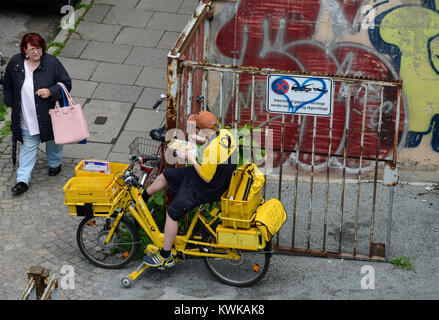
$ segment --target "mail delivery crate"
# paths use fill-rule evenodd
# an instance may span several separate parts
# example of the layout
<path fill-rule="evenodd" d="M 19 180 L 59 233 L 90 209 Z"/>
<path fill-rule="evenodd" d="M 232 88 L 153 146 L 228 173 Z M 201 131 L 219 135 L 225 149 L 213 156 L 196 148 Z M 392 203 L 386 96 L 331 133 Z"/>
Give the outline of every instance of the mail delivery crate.
<path fill-rule="evenodd" d="M 109 174 L 104 176 L 97 176 L 93 177 L 81 176 L 73 177 L 65 184 L 63 188 L 65 195 L 65 205 L 69 206 L 70 215 L 77 215 L 77 208 L 85 205 L 86 204 L 91 204 L 93 209 L 93 213 L 97 212 L 104 213 L 109 212 L 116 201 L 118 195 L 123 188 Z"/>
<path fill-rule="evenodd" d="M 90 177 L 109 176 L 113 177 L 116 174 L 123 172 L 127 169 L 129 165 L 124 163 L 109 162 L 110 172 L 111 173 L 107 173 L 91 171 L 84 170 L 84 161 L 88 161 L 86 160 L 81 160 L 75 168 L 75 173 L 77 177 L 80 176 Z M 101 160 L 88 160 L 91 161 L 103 161 Z"/>
<path fill-rule="evenodd" d="M 221 199 L 221 218 L 224 226 L 228 227 L 237 228 L 250 228 L 253 223 L 254 219 L 254 215 L 257 208 L 263 200 L 261 190 L 257 191 L 251 199 L 244 201 L 228 199 L 226 197 L 226 193 L 224 193 Z"/>

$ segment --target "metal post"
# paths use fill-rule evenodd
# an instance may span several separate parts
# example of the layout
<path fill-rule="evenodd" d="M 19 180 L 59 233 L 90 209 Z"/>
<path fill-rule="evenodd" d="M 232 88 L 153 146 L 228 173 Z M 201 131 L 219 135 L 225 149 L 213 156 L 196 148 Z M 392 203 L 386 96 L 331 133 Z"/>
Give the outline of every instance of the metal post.
<path fill-rule="evenodd" d="M 389 260 L 390 254 L 391 228 L 392 218 L 393 208 L 394 188 L 393 186 L 392 186 L 389 193 L 389 207 L 388 216 L 387 227 L 386 244 L 385 257 L 388 262 Z"/>

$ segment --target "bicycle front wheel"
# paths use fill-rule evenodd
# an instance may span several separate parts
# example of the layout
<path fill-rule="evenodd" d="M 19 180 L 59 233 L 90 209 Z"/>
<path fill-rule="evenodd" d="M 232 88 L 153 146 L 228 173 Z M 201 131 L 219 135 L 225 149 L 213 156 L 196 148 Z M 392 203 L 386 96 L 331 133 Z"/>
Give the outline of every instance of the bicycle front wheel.
<path fill-rule="evenodd" d="M 116 269 L 121 268 L 130 262 L 136 255 L 140 247 L 140 238 L 137 230 L 134 226 L 132 222 L 125 217 L 121 218 L 113 236 L 108 243 L 104 243 L 107 237 L 115 220 L 115 218 L 85 217 L 78 226 L 77 233 L 77 243 L 80 250 L 87 259 L 96 266 L 108 269 Z"/>
<path fill-rule="evenodd" d="M 245 250 L 237 250 L 235 251 L 239 257 L 237 260 L 224 258 L 204 257 L 204 262 L 207 268 L 214 277 L 223 283 L 234 286 L 241 287 L 249 286 L 257 282 L 264 277 L 268 270 L 271 257 L 271 248 L 269 244 L 262 250 L 255 251 Z M 221 253 L 221 250 L 212 248 L 208 250 L 213 253 Z"/>

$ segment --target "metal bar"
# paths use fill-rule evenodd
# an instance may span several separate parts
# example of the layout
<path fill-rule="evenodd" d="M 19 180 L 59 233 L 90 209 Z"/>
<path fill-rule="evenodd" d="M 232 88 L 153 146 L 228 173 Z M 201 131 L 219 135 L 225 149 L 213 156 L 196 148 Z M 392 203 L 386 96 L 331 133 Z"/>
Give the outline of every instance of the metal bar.
<path fill-rule="evenodd" d="M 360 156 L 358 176 L 357 189 L 357 194 L 355 214 L 354 240 L 353 253 L 354 257 L 357 253 L 358 232 L 359 212 L 360 193 L 361 185 L 362 164 L 362 160 L 364 145 L 364 135 L 365 127 L 366 109 L 368 98 L 368 91 L 369 85 L 365 85 L 365 90 L 363 106 L 362 117 L 362 129 L 361 133 L 360 152 Z"/>
<path fill-rule="evenodd" d="M 166 125 L 167 129 L 176 128 L 177 118 L 178 112 L 177 110 L 179 94 L 179 85 L 178 64 L 178 56 L 168 55 L 167 72 L 167 96 Z"/>
<path fill-rule="evenodd" d="M 199 69 L 205 68 L 211 70 L 221 71 L 235 73 L 252 73 L 256 75 L 267 75 L 275 73 L 278 74 L 292 74 L 310 76 L 321 76 L 330 77 L 337 81 L 341 81 L 347 83 L 367 83 L 378 86 L 383 85 L 397 87 L 401 86 L 402 82 L 401 80 L 389 81 L 377 79 L 361 77 L 362 78 L 350 77 L 346 77 L 345 75 L 322 73 L 311 73 L 287 70 L 283 70 L 267 68 L 247 67 L 243 67 L 231 65 L 227 65 L 208 63 L 189 61 L 182 61 L 183 66 L 188 66 Z"/>
<path fill-rule="evenodd" d="M 331 115 L 330 118 L 329 140 L 328 151 L 327 163 L 326 174 L 326 184 L 325 199 L 324 220 L 323 235 L 323 239 L 322 250 L 326 250 L 327 225 L 328 210 L 329 202 L 329 190 L 330 172 L 330 168 L 332 143 L 333 123 L 333 115 Z"/>
<path fill-rule="evenodd" d="M 392 185 L 389 194 L 389 206 L 387 226 L 386 241 L 386 250 L 385 255 L 387 261 L 390 257 L 391 232 L 392 216 L 393 210 L 394 188 Z M 401 100 L 401 94 L 402 88 L 398 86 L 397 91 L 397 105 L 396 114 L 395 129 L 393 162 L 392 165 L 395 166 L 397 161 L 396 156 L 396 151 L 398 139 L 399 131 L 400 104 Z"/>
<path fill-rule="evenodd" d="M 384 88 L 385 87 L 381 86 L 380 97 L 380 101 L 379 114 L 377 132 L 377 138 L 376 145 L 377 143 L 376 153 L 376 157 L 374 173 L 373 201 L 372 206 L 371 221 L 370 225 L 369 244 L 370 251 L 369 254 L 371 256 L 373 252 L 374 233 L 376 204 L 376 193 L 377 189 L 378 171 L 378 160 L 380 147 L 381 137 L 382 114 L 382 110 L 384 101 L 383 93 L 384 95 Z"/>
<path fill-rule="evenodd" d="M 270 160 L 270 164 L 272 163 L 273 153 L 273 147 L 272 142 L 271 144 L 272 139 L 270 139 L 269 120 L 269 114 L 267 111 L 266 115 L 267 123 L 266 121 L 265 132 L 265 150 L 269 149 L 269 152 L 265 151 L 264 160 L 264 176 L 265 182 L 267 179 L 267 167 L 268 161 L 266 160 Z M 263 190 L 264 199 L 266 196 L 266 183 L 264 183 Z M 267 148 L 267 143 L 269 143 L 270 141 L 271 147 L 272 148 Z"/>
<path fill-rule="evenodd" d="M 191 114 L 192 112 L 192 86 L 193 70 L 191 69 L 188 70 L 187 90 L 186 94 L 187 102 L 186 100 L 187 105 L 186 114 L 187 116 Z"/>
<path fill-rule="evenodd" d="M 255 91 L 255 76 L 253 73 L 252 77 L 251 88 L 251 104 L 250 123 L 250 151 L 252 164 L 254 161 L 254 152 L 253 143 L 254 137 L 253 133 L 254 119 L 254 111 Z"/>
<path fill-rule="evenodd" d="M 313 189 L 314 173 L 315 157 L 315 146 L 316 134 L 317 118 L 318 117 L 314 116 L 313 129 L 312 151 L 311 164 L 310 185 L 309 209 L 308 216 L 308 225 L 307 244 L 307 248 L 310 249 L 311 226 L 312 218 L 312 211 Z"/>
<path fill-rule="evenodd" d="M 224 77 L 224 73 L 222 72 L 220 72 L 220 80 L 221 86 L 220 84 L 219 101 L 219 105 L 220 103 L 219 110 L 219 124 L 221 130 L 224 126 L 222 113 L 223 111 L 223 91 Z"/>
<path fill-rule="evenodd" d="M 294 196 L 293 213 L 293 217 L 292 238 L 292 246 L 290 247 L 294 248 L 295 246 L 295 231 L 296 227 L 297 211 L 297 205 L 298 185 L 299 163 L 299 159 L 300 153 L 299 148 L 301 140 L 301 134 L 302 118 L 303 117 L 298 115 L 297 135 L 296 148 L 296 153 L 295 174 L 295 187 Z"/>
<path fill-rule="evenodd" d="M 23 292 L 20 298 L 20 300 L 28 300 L 31 292 L 35 287 L 35 281 L 32 277 L 31 279 L 29 279 Z"/>
<path fill-rule="evenodd" d="M 370 257 L 371 256 L 361 255 L 357 254 L 355 257 L 351 254 L 332 252 L 317 250 L 312 250 L 314 249 L 309 250 L 300 248 L 292 248 L 283 246 L 279 246 L 275 249 L 282 252 L 300 255 L 304 255 L 318 257 L 327 258 L 340 259 L 355 260 L 375 262 L 385 262 L 386 260 L 382 257 L 378 256 L 374 256 Z"/>
<path fill-rule="evenodd" d="M 238 139 L 239 141 L 238 129 L 239 109 L 239 75 L 237 72 L 235 75 L 235 108 L 234 121 L 233 119 L 234 125 L 235 135 L 237 143 L 239 144 Z"/>
<path fill-rule="evenodd" d="M 208 3 L 200 3 L 197 7 L 194 13 L 183 30 L 180 36 L 177 40 L 174 46 L 171 51 L 171 55 L 176 55 L 184 52 L 186 48 L 190 43 L 194 34 L 198 28 L 206 13 L 206 11 L 210 6 L 210 2 Z"/>
<path fill-rule="evenodd" d="M 345 121 L 344 140 L 344 154 L 343 159 L 342 180 L 341 203 L 340 208 L 341 212 L 340 213 L 339 238 L 339 254 L 342 250 L 342 238 L 343 226 L 344 204 L 344 194 L 345 190 L 346 172 L 347 147 L 348 145 L 349 126 L 350 110 L 350 105 L 352 85 L 348 83 L 348 94 L 346 104 L 346 117 Z"/>
<path fill-rule="evenodd" d="M 285 131 L 285 116 L 286 115 L 282 114 L 281 137 L 281 147 L 280 158 L 279 176 L 278 195 L 278 200 L 281 201 L 282 183 L 283 168 L 284 154 Z M 277 246 L 279 243 L 279 232 L 277 235 Z"/>

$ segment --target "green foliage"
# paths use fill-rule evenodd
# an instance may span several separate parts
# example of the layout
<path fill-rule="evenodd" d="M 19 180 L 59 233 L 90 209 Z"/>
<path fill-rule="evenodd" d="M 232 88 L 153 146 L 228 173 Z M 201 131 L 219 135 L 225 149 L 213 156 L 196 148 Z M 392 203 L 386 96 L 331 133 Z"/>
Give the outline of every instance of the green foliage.
<path fill-rule="evenodd" d="M 0 143 L 2 142 L 4 137 L 11 133 L 11 128 L 10 130 L 11 122 L 10 120 L 6 121 L 5 121 L 4 125 L 1 129 L 0 127 Z"/>
<path fill-rule="evenodd" d="M 7 113 L 7 106 L 3 103 L 1 103 L 0 106 L 0 121 L 4 121 L 5 119 L 5 117 Z"/>
<path fill-rule="evenodd" d="M 237 141 L 239 148 L 238 167 L 245 163 L 249 163 L 253 162 L 260 163 L 262 162 L 265 156 L 265 150 L 261 148 L 260 141 L 257 141 L 259 136 L 262 141 L 264 136 L 262 128 L 253 128 L 253 158 L 252 160 L 251 148 L 252 144 L 251 125 L 249 124 L 245 124 L 237 129 L 238 141 Z M 229 126 L 225 126 L 224 128 L 230 131 L 235 130 Z"/>
<path fill-rule="evenodd" d="M 410 258 L 405 256 L 402 256 L 402 255 L 398 257 L 391 260 L 390 262 L 396 267 L 400 269 L 407 270 L 413 270 L 413 267 L 410 261 Z"/>

